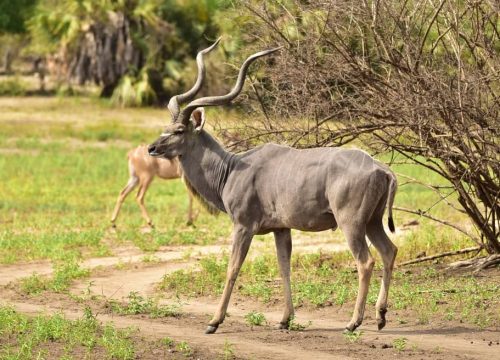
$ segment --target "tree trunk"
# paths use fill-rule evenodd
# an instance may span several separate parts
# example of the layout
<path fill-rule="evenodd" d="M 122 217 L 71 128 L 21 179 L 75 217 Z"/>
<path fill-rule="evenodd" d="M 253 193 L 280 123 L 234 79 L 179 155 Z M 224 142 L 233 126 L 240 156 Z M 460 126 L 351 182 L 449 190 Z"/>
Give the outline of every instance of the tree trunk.
<path fill-rule="evenodd" d="M 5 51 L 3 61 L 3 72 L 6 74 L 10 74 L 12 70 L 11 67 L 12 67 L 13 55 L 12 51 L 10 47 L 8 47 Z"/>
<path fill-rule="evenodd" d="M 103 85 L 103 87 L 100 93 L 100 97 L 103 98 L 110 98 L 113 94 L 115 87 L 116 89 L 117 83 L 113 83 L 115 84 L 109 84 Z"/>

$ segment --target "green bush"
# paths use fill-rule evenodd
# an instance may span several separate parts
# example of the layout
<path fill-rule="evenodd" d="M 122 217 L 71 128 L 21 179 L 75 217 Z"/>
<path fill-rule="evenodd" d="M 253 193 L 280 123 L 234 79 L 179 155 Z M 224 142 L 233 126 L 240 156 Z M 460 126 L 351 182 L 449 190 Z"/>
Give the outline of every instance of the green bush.
<path fill-rule="evenodd" d="M 18 78 L 14 77 L 16 78 L 9 78 L 5 80 L 0 81 L 0 96 L 22 96 L 26 94 L 27 87 L 26 83 Z"/>
<path fill-rule="evenodd" d="M 123 107 L 132 107 L 148 105 L 155 103 L 157 99 L 156 94 L 151 85 L 149 76 L 147 71 L 142 71 L 140 75 L 136 78 L 126 74 L 121 80 L 119 84 L 113 93 L 111 100 L 112 103 Z"/>

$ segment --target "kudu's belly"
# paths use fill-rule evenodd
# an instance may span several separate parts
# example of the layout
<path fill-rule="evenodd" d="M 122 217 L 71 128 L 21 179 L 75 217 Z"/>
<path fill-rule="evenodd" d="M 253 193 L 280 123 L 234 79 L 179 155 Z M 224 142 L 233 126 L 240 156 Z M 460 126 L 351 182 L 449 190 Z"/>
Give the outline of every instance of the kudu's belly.
<path fill-rule="evenodd" d="M 268 231 L 273 229 L 286 228 L 314 232 L 329 230 L 335 230 L 337 227 L 337 223 L 333 214 L 329 208 L 322 206 L 319 203 L 313 204 L 305 202 L 300 204 L 286 204 L 272 208 L 270 212 L 265 216 L 263 218 L 261 227 L 263 231 Z"/>

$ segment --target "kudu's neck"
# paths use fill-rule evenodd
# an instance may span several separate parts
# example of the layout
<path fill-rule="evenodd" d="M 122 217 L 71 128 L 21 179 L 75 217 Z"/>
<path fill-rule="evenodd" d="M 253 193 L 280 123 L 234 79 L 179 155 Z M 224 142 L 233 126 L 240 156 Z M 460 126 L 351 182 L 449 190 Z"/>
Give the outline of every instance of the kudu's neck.
<path fill-rule="evenodd" d="M 222 193 L 229 175 L 236 165 L 237 157 L 234 153 L 226 151 L 213 137 L 203 130 L 191 142 L 190 147 L 186 153 L 180 157 L 180 160 L 184 175 L 192 188 L 205 200 L 221 211 L 226 212 L 222 199 Z"/>

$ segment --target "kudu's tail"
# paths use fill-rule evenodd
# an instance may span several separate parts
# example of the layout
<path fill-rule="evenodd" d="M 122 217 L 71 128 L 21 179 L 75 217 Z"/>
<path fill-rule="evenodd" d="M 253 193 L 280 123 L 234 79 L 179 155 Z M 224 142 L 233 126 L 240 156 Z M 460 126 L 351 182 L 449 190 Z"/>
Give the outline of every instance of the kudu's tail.
<path fill-rule="evenodd" d="M 395 196 L 397 189 L 397 180 L 395 175 L 391 172 L 390 174 L 389 172 L 389 190 L 387 199 L 388 217 L 388 226 L 391 232 L 395 233 L 395 226 L 394 224 L 392 210 Z"/>

